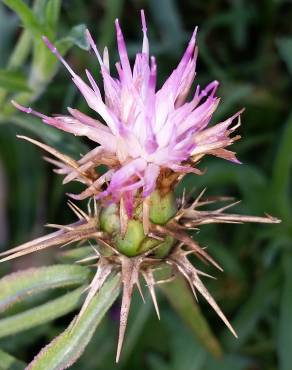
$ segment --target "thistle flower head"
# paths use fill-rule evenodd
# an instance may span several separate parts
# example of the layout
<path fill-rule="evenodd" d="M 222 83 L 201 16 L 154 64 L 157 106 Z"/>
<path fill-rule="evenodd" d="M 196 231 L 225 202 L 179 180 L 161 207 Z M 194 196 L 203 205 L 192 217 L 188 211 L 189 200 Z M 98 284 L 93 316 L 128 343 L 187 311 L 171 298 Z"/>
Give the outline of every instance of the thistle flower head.
<path fill-rule="evenodd" d="M 216 80 L 203 89 L 198 86 L 191 93 L 191 88 L 195 77 L 197 53 L 196 40 L 196 28 L 179 64 L 160 89 L 156 88 L 157 68 L 155 58 L 150 56 L 145 17 L 141 11 L 143 43 L 141 52 L 136 55 L 134 66 L 130 64 L 123 35 L 117 19 L 115 23 L 120 61 L 116 65 L 118 78 L 111 76 L 108 52 L 106 48 L 101 56 L 89 32 L 85 32 L 88 42 L 97 57 L 103 79 L 104 98 L 90 72 L 86 70 L 88 83 L 84 82 L 68 64 L 46 37 L 42 39 L 66 67 L 73 81 L 97 117 L 90 117 L 75 109 L 68 108 L 70 114 L 50 117 L 14 102 L 14 106 L 27 113 L 31 113 L 41 118 L 45 123 L 78 136 L 85 136 L 99 145 L 77 160 L 33 139 L 22 137 L 44 149 L 54 157 L 46 159 L 57 167 L 57 172 L 65 176 L 63 182 L 79 181 L 87 187 L 80 195 L 70 194 L 74 199 L 84 199 L 90 197 L 93 207 L 88 206 L 88 214 L 70 202 L 69 206 L 80 220 L 70 225 L 48 225 L 57 228 L 56 232 L 19 246 L 0 254 L 2 262 L 43 249 L 71 244 L 77 242 L 95 241 L 94 254 L 79 262 L 95 262 L 96 273 L 88 288 L 88 293 L 76 322 L 83 315 L 91 301 L 111 274 L 118 274 L 123 288 L 117 356 L 117 362 L 121 352 L 133 290 L 136 285 L 144 300 L 139 278 L 144 278 L 158 315 L 159 313 L 154 288 L 157 283 L 154 270 L 167 266 L 171 268 L 171 279 L 179 274 L 184 277 L 196 297 L 197 292 L 203 296 L 235 336 L 235 331 L 203 283 L 202 277 L 211 277 L 195 267 L 187 257 L 190 253 L 221 270 L 221 268 L 207 252 L 187 232 L 210 223 L 239 223 L 246 222 L 279 223 L 278 219 L 268 216 L 264 217 L 244 216 L 224 212 L 233 204 L 210 211 L 201 207 L 227 198 L 203 199 L 203 191 L 192 203 L 185 199 L 177 200 L 172 189 L 184 174 L 191 172 L 202 174 L 195 166 L 204 155 L 209 154 L 238 163 L 234 153 L 225 149 L 240 137 L 229 137 L 241 122 L 233 123 L 241 111 L 221 123 L 208 127 L 219 100 L 215 95 L 218 85 Z M 101 164 L 107 166 L 107 171 L 101 175 L 97 171 Z M 111 200 L 106 203 L 102 199 Z"/>
<path fill-rule="evenodd" d="M 231 134 L 239 124 L 233 125 L 233 121 L 240 115 L 241 111 L 224 121 L 208 128 L 211 118 L 219 103 L 219 98 L 215 96 L 218 85 L 218 81 L 213 81 L 202 90 L 199 85 L 193 91 L 192 87 L 196 72 L 196 65 L 198 50 L 196 43 L 197 28 L 195 29 L 179 64 L 160 88 L 156 88 L 157 68 L 155 57 L 150 56 L 145 15 L 141 10 L 143 40 L 141 52 L 137 53 L 133 67 L 130 64 L 122 31 L 118 20 L 115 21 L 119 56 L 120 60 L 116 63 L 117 77 L 113 77 L 110 71 L 109 57 L 107 48 L 100 54 L 94 41 L 88 30 L 86 32 L 88 43 L 96 55 L 103 80 L 104 97 L 88 69 L 86 72 L 88 83 L 84 82 L 68 64 L 47 38 L 42 37 L 46 44 L 67 69 L 77 87 L 96 117 L 90 117 L 75 109 L 68 108 L 70 115 L 47 116 L 14 103 L 20 109 L 38 116 L 47 124 L 79 136 L 85 136 L 100 145 L 80 160 L 78 164 L 79 172 L 67 165 L 59 167 L 59 172 L 67 175 L 66 182 L 80 177 L 80 173 L 85 173 L 88 179 L 90 170 L 94 170 L 101 163 L 108 165 L 108 172 L 97 179 L 91 177 L 87 185 L 92 186 L 79 195 L 71 195 L 76 199 L 82 199 L 94 194 L 98 198 L 108 197 L 116 203 L 123 197 L 129 214 L 136 195 L 144 199 L 162 184 L 159 179 L 168 176 L 184 174 L 189 172 L 200 173 L 193 165 L 205 154 L 210 154 L 236 162 L 238 162 L 233 152 L 224 149 L 235 141 L 238 137 L 229 138 Z"/>

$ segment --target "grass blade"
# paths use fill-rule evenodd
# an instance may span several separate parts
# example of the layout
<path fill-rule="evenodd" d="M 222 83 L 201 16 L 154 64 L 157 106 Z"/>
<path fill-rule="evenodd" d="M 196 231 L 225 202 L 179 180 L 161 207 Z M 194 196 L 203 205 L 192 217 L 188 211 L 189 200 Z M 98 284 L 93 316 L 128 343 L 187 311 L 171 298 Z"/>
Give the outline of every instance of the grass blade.
<path fill-rule="evenodd" d="M 283 259 L 284 271 L 285 278 L 284 283 L 280 305 L 280 312 L 279 327 L 277 349 L 279 361 L 279 370 L 291 370 L 292 358 L 291 346 L 292 340 L 292 323 L 291 319 L 292 301 L 292 256 L 286 254 Z"/>
<path fill-rule="evenodd" d="M 45 35 L 45 31 L 43 27 L 38 20 L 33 12 L 27 5 L 24 1 L 20 0 L 3 0 L 3 3 L 9 7 L 15 12 L 17 13 L 21 20 L 25 28 L 32 32 L 33 34 L 38 36 L 41 37 L 44 33 Z"/>
<path fill-rule="evenodd" d="M 160 287 L 174 308 L 187 325 L 189 326 L 194 333 L 198 341 L 211 353 L 218 358 L 222 356 L 222 350 L 220 345 L 218 341 L 210 329 L 208 324 L 195 301 L 190 291 L 182 279 L 177 278 L 177 279 L 169 284 L 164 284 L 160 285 Z"/>

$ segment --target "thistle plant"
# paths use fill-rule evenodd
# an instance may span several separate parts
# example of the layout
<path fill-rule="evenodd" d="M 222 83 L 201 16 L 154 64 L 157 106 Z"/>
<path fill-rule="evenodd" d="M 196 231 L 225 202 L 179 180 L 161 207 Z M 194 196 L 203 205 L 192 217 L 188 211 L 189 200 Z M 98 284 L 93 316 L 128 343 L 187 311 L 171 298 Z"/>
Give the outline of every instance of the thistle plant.
<path fill-rule="evenodd" d="M 116 361 L 120 358 L 134 288 L 137 288 L 144 300 L 142 280 L 149 291 L 159 319 L 159 308 L 155 293 L 155 285 L 170 283 L 180 275 L 186 280 L 196 299 L 198 294 L 202 295 L 236 338 L 236 332 L 206 287 L 203 278 L 213 278 L 196 265 L 196 258 L 222 272 L 222 268 L 192 236 L 191 232 L 206 224 L 242 223 L 246 222 L 277 223 L 281 221 L 269 215 L 262 217 L 240 215 L 227 212 L 235 203 L 229 197 L 207 198 L 204 190 L 194 198 L 186 194 L 178 198 L 175 193 L 176 187 L 186 174 L 204 176 L 204 171 L 197 167 L 205 156 L 210 155 L 240 164 L 235 154 L 228 147 L 241 137 L 233 133 L 240 125 L 241 110 L 222 122 L 209 125 L 220 100 L 216 95 L 219 83 L 215 80 L 202 89 L 199 85 L 193 89 L 198 51 L 195 30 L 178 65 L 160 88 L 156 87 L 157 69 L 155 57 L 150 55 L 145 16 L 141 10 L 143 40 L 141 52 L 137 53 L 133 67 L 128 58 L 125 41 L 118 20 L 115 21 L 119 59 L 116 64 L 117 78 L 110 71 L 109 53 L 106 47 L 101 55 L 88 29 L 86 33 L 88 44 L 96 57 L 103 80 L 103 94 L 90 71 L 86 70 L 87 82 L 82 79 L 63 58 L 61 54 L 45 35 L 43 41 L 55 56 L 63 63 L 74 83 L 94 113 L 89 116 L 76 109 L 68 108 L 69 115 L 59 114 L 50 116 L 21 105 L 16 101 L 11 102 L 22 112 L 38 116 L 45 124 L 78 136 L 84 136 L 94 142 L 96 147 L 79 158 L 72 158 L 50 146 L 24 136 L 18 136 L 36 145 L 51 155 L 45 159 L 56 167 L 55 172 L 63 176 L 63 185 L 75 180 L 83 185 L 81 194 L 67 194 L 73 201 L 88 199 L 87 211 L 69 200 L 68 205 L 76 215 L 77 221 L 67 225 L 49 224 L 57 231 L 11 249 L 1 254 L 3 262 L 48 248 L 89 244 L 93 251 L 77 263 L 88 264 L 94 271 L 94 277 L 83 293 L 85 298 L 81 310 L 71 324 L 69 330 L 74 330 L 107 281 L 114 276 L 122 290 L 119 334 Z M 208 206 L 227 201 L 227 205 L 208 210 Z M 80 356 L 81 349 L 68 363 L 72 363 Z M 158 278 L 158 270 L 163 270 L 166 276 Z M 100 172 L 105 166 L 106 172 Z"/>

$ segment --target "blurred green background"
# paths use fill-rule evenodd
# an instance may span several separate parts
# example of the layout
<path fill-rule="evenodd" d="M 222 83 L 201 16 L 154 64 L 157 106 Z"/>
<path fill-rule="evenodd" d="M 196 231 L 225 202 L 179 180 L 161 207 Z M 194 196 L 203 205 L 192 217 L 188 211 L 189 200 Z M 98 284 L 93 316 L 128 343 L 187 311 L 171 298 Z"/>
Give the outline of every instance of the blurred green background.
<path fill-rule="evenodd" d="M 169 370 L 292 370 L 292 210 L 290 181 L 292 160 L 292 2 L 287 0 L 235 1 L 211 0 L 86 0 L 45 0 L 25 1 L 1 0 L 0 9 L 0 246 L 3 250 L 47 232 L 43 227 L 46 222 L 69 223 L 74 219 L 66 207 L 66 193 L 75 190 L 75 185 L 61 186 L 61 179 L 52 173 L 52 167 L 42 160 L 42 152 L 30 144 L 16 139 L 16 134 L 24 134 L 36 138 L 78 158 L 79 154 L 85 152 L 92 144 L 45 126 L 37 119 L 15 111 L 10 102 L 12 97 L 47 114 L 64 113 L 68 105 L 89 113 L 88 108 L 72 84 L 66 71 L 41 43 L 40 38 L 43 32 L 56 41 L 72 66 L 82 75 L 88 67 L 100 82 L 97 62 L 94 56 L 85 51 L 87 47 L 83 34 L 85 26 L 90 29 L 100 48 L 108 45 L 112 66 L 117 59 L 113 19 L 119 18 L 127 40 L 128 52 L 132 59 L 141 45 L 142 36 L 139 11 L 142 7 L 146 12 L 151 51 L 157 58 L 160 84 L 177 64 L 194 27 L 199 26 L 198 44 L 199 56 L 196 82 L 203 85 L 215 79 L 220 81 L 221 104 L 214 118 L 214 122 L 227 117 L 242 107 L 246 107 L 239 132 L 243 138 L 233 146 L 243 164 L 238 166 L 215 158 L 204 160 L 200 166 L 209 170 L 202 177 L 188 176 L 180 186 L 178 192 L 184 188 L 197 194 L 206 186 L 208 195 L 228 195 L 243 200 L 235 211 L 260 216 L 266 212 L 282 219 L 280 225 L 220 225 L 202 227 L 196 237 L 224 267 L 224 273 L 216 274 L 217 280 L 206 283 L 239 334 L 239 340 L 234 339 L 208 306 L 201 298 L 199 306 L 210 326 L 208 331 L 195 303 L 180 297 L 180 287 L 163 288 L 159 295 L 162 318 L 159 323 L 149 300 L 145 305 L 135 296 L 122 360 L 117 367 L 114 362 L 118 326 L 117 315 L 118 305 L 114 306 L 97 330 L 85 353 L 72 368 L 86 370 L 131 369 Z M 0 333 L 0 347 L 6 360 L 9 353 L 16 357 L 6 369 L 22 369 L 40 349 L 66 327 L 75 311 L 58 319 L 12 335 Z M 51 253 L 40 253 L 0 266 L 1 276 L 27 267 L 49 265 L 55 260 Z M 57 295 L 50 291 L 27 300 L 7 314 L 15 314 Z M 177 302 L 185 302 L 182 309 Z M 32 11 L 27 12 L 26 3 Z"/>

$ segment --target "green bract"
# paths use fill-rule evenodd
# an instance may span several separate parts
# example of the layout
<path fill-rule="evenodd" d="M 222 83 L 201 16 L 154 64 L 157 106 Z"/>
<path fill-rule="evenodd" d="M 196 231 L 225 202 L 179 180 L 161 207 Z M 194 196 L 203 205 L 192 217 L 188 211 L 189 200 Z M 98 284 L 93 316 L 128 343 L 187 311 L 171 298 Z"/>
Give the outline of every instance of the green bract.
<path fill-rule="evenodd" d="M 135 256 L 161 245 L 161 248 L 158 248 L 156 252 L 159 257 L 164 256 L 170 249 L 174 242 L 173 238 L 168 236 L 163 240 L 158 240 L 148 236 L 145 233 L 143 225 L 143 214 L 141 204 L 134 210 L 132 219 L 128 220 L 126 229 L 123 236 L 121 233 L 119 208 L 116 204 L 112 204 L 103 208 L 100 215 L 100 226 L 102 230 L 110 234 L 117 249 L 122 253 L 130 257 Z M 174 216 L 177 210 L 175 197 L 172 191 L 162 196 L 157 190 L 151 195 L 150 202 L 150 221 L 155 224 L 164 225 Z"/>
<path fill-rule="evenodd" d="M 119 233 L 114 239 L 117 247 L 120 252 L 128 256 L 134 256 L 139 254 L 140 252 L 140 247 L 142 243 L 145 238 L 145 236 L 142 223 L 141 221 L 132 219 L 128 223 L 126 232 L 123 238 Z"/>
<path fill-rule="evenodd" d="M 151 194 L 150 215 L 150 220 L 155 224 L 163 225 L 167 223 L 176 213 L 177 209 L 176 203 L 175 196 L 173 192 L 169 192 L 165 195 L 161 195 L 159 191 L 155 191 Z"/>
<path fill-rule="evenodd" d="M 106 232 L 111 234 L 120 230 L 120 221 L 118 207 L 116 204 L 112 204 L 102 209 L 99 220 L 101 229 Z"/>

